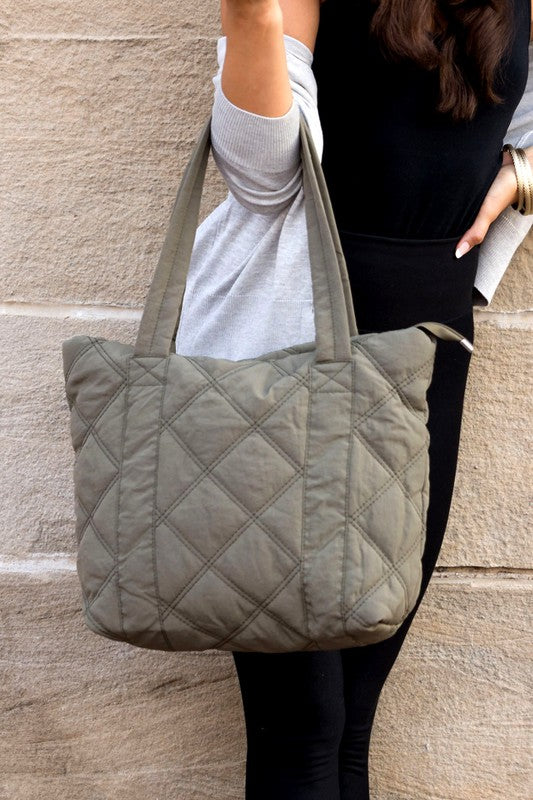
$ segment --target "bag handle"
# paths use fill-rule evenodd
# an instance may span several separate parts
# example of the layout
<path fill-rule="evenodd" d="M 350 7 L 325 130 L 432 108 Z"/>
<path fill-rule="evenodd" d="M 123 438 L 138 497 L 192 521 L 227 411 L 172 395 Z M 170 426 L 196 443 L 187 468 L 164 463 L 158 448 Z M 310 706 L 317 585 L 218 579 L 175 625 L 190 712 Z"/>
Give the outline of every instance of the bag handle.
<path fill-rule="evenodd" d="M 358 334 L 348 272 L 321 164 L 305 117 L 300 109 L 300 152 L 302 161 L 305 208 L 310 256 L 316 340 L 315 362 L 351 360 L 351 337 Z M 186 282 L 197 228 L 200 205 L 208 158 L 211 147 L 211 126 L 212 114 L 210 114 L 201 131 L 179 186 L 162 250 L 147 297 L 140 323 L 133 355 L 164 357 L 168 356 L 178 328 Z"/>

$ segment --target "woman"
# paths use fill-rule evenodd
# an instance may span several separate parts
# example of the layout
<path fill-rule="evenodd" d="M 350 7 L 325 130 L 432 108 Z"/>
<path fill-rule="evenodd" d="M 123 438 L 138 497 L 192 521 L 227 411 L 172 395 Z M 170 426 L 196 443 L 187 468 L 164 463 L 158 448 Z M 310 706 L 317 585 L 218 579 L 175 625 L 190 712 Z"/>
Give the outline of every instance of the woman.
<path fill-rule="evenodd" d="M 480 247 L 492 223 L 517 200 L 516 176 L 510 158 L 500 148 L 526 86 L 532 0 L 496 0 L 492 3 L 380 0 L 223 0 L 212 124 L 213 154 L 231 192 L 199 228 L 189 272 L 176 350 L 242 359 L 314 337 L 298 149 L 300 109 L 305 115 L 322 162 L 346 258 L 359 333 L 405 327 L 427 319 L 446 322 L 474 341 L 472 303 L 488 304 L 504 269 L 491 273 L 491 261 L 480 270 Z M 395 635 L 376 644 L 330 652 L 233 653 L 242 694 L 248 741 L 246 783 L 247 800 L 363 800 L 368 797 L 368 745 L 380 692 L 398 654 L 433 571 L 444 536 L 452 496 L 470 352 L 440 341 L 429 394 L 430 486 L 423 582 L 417 604 Z M 533 145 L 525 150 L 533 164 Z"/>

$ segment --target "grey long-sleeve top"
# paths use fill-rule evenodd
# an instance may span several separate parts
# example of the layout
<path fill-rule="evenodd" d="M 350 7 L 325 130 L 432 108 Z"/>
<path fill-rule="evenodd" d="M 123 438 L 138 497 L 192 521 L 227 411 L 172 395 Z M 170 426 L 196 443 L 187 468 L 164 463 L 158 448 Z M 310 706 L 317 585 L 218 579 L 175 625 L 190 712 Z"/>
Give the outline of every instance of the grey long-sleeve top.
<path fill-rule="evenodd" d="M 221 90 L 221 76 L 226 48 L 226 36 L 217 39 L 218 71 L 213 78 L 214 90 L 211 131 L 213 157 L 229 189 L 227 196 L 198 227 L 188 274 L 175 350 L 187 355 L 207 355 L 238 360 L 303 342 L 313 341 L 315 337 L 313 302 L 300 158 L 299 116 L 304 113 L 318 154 L 322 158 L 323 139 L 317 105 L 317 87 L 312 68 L 313 52 L 298 39 L 285 34 L 284 38 L 293 103 L 285 116 L 265 117 L 234 106 Z M 474 303 L 488 305 L 513 255 L 533 224 L 533 215 L 525 216 L 508 206 L 491 225 L 480 250 L 475 286 L 478 291 Z M 529 75 L 524 95 L 514 114 L 504 140 L 523 147 L 533 145 L 533 50 L 530 44 Z"/>

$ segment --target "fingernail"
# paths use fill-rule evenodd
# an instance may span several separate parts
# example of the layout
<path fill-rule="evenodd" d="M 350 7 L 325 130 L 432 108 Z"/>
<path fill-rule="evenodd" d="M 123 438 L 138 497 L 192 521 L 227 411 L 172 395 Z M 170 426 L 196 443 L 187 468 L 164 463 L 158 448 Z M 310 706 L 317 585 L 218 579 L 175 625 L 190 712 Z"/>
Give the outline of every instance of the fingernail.
<path fill-rule="evenodd" d="M 456 249 L 455 254 L 456 257 L 459 258 L 463 255 L 470 249 L 470 245 L 467 241 L 463 241 L 460 246 Z"/>

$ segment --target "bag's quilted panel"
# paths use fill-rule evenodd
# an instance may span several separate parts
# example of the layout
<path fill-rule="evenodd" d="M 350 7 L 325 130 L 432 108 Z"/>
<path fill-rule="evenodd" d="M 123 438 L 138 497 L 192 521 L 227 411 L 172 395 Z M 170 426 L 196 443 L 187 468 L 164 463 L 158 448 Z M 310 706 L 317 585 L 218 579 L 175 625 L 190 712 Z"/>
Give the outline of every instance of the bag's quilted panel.
<path fill-rule="evenodd" d="M 175 535 L 175 546 L 187 552 L 188 568 L 171 569 L 163 557 L 157 567 L 164 589 L 165 617 L 170 616 L 169 629 L 177 631 L 169 640 L 179 642 L 184 636 L 193 638 L 198 648 L 205 647 L 205 636 L 211 631 L 228 629 L 228 634 L 237 637 L 254 623 L 254 638 L 264 628 L 264 647 L 272 640 L 271 624 L 288 628 L 288 644 L 297 636 L 301 648 L 307 644 L 302 625 L 303 610 L 297 582 L 291 579 L 299 573 L 300 548 L 295 541 L 295 525 L 301 514 L 302 480 L 307 404 L 306 378 L 286 371 L 281 363 L 259 363 L 252 373 L 239 362 L 226 362 L 225 372 L 211 359 L 180 359 L 180 373 L 165 399 L 165 435 L 161 437 L 161 451 L 166 465 L 182 453 L 191 468 L 176 487 L 175 470 L 161 471 L 158 480 L 158 506 L 160 510 L 156 552 L 167 552 L 159 546 L 162 536 Z M 282 617 L 269 606 L 288 586 L 292 596 Z M 244 482 L 246 493 L 236 492 L 235 477 Z M 222 646 L 221 636 L 215 637 L 209 646 Z M 243 586 L 242 571 L 247 571 L 247 589 Z M 243 374 L 251 375 L 243 392 Z M 196 394 L 191 398 L 189 385 L 195 385 Z M 160 503 L 159 498 L 172 498 L 173 502 Z M 199 426 L 203 432 L 197 445 Z M 200 535 L 209 529 L 209 537 Z"/>
<path fill-rule="evenodd" d="M 435 342 L 415 328 L 354 337 L 352 362 L 315 364 L 312 342 L 254 359 L 238 361 L 171 354 L 165 358 L 135 357 L 131 345 L 80 335 L 63 342 L 64 369 L 76 460 L 74 471 L 79 574 L 87 626 L 102 635 L 143 647 L 167 650 L 270 650 L 272 641 L 280 643 L 276 650 L 332 649 L 377 641 L 393 634 L 414 605 L 419 591 L 428 489 L 428 446 L 426 391 L 431 379 Z"/>

